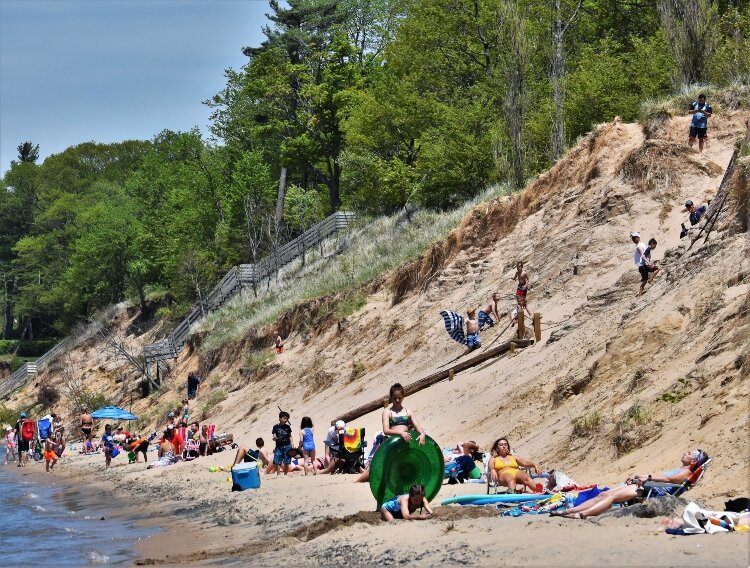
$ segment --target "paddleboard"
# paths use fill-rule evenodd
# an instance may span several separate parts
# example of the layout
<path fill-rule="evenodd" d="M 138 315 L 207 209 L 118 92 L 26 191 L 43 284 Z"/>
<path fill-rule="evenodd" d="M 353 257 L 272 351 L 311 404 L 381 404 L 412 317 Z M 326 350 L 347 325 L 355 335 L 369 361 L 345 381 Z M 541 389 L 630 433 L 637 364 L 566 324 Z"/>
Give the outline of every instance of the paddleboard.
<path fill-rule="evenodd" d="M 532 501 L 540 501 L 552 496 L 548 494 L 526 494 L 504 493 L 503 494 L 487 495 L 461 495 L 445 499 L 441 501 L 441 505 L 458 504 L 464 505 L 468 504 L 473 505 L 486 505 L 500 503 L 520 503 Z"/>

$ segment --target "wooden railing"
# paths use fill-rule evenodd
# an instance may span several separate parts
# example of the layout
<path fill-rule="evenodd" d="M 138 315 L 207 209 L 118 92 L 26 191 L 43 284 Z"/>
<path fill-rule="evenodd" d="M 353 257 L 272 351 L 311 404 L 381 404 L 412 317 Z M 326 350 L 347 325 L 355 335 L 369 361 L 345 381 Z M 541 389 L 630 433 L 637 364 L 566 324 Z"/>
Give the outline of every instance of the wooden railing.
<path fill-rule="evenodd" d="M 0 383 L 0 398 L 5 397 L 17 388 L 25 384 L 28 379 L 34 376 L 58 355 L 66 349 L 67 341 L 63 340 L 56 345 L 33 362 L 26 362 L 7 378 Z"/>
<path fill-rule="evenodd" d="M 144 346 L 144 356 L 147 362 L 151 362 L 177 358 L 187 342 L 193 324 L 209 313 L 217 310 L 236 294 L 245 286 L 261 283 L 265 278 L 269 278 L 279 269 L 338 231 L 347 227 L 355 218 L 355 214 L 351 212 L 336 212 L 297 237 L 281 246 L 272 253 L 255 264 L 243 264 L 231 268 L 217 285 L 210 291 L 201 304 L 194 306 L 188 314 L 166 338 L 155 343 Z"/>

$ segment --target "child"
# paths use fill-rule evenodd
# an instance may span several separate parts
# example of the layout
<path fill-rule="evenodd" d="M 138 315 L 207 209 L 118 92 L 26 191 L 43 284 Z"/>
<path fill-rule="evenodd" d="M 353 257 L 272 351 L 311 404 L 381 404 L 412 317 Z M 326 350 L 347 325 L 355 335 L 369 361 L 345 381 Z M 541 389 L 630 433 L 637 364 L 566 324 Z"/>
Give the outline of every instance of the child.
<path fill-rule="evenodd" d="M 16 446 L 16 432 L 11 426 L 7 426 L 5 435 L 6 441 L 6 452 L 4 465 L 7 465 L 9 457 L 15 462 L 16 460 L 15 456 Z"/>
<path fill-rule="evenodd" d="M 58 459 L 58 457 L 55 451 L 55 444 L 50 436 L 45 440 L 44 451 L 44 457 L 46 464 L 46 472 L 51 472 Z"/>
<path fill-rule="evenodd" d="M 276 472 L 278 477 L 282 464 L 283 466 L 284 475 L 287 475 L 291 461 L 288 452 L 291 448 L 292 429 L 289 423 L 290 414 L 282 410 L 279 414 L 279 423 L 272 428 L 272 438 L 276 443 L 273 462 L 277 467 Z"/>
<path fill-rule="evenodd" d="M 275 338 L 275 345 L 276 353 L 279 354 L 283 353 L 284 347 L 282 339 L 279 333 L 278 332 L 274 332 Z"/>
<path fill-rule="evenodd" d="M 189 422 L 190 413 L 189 410 L 189 403 L 188 399 L 183 399 L 182 402 L 182 408 L 181 410 L 182 420 L 187 423 Z"/>
<path fill-rule="evenodd" d="M 527 306 L 527 294 L 529 287 L 529 278 L 528 274 L 524 269 L 524 263 L 518 261 L 515 274 L 510 280 L 517 280 L 516 299 L 520 311 L 525 309 L 529 316 L 533 316 L 532 315 Z"/>
<path fill-rule="evenodd" d="M 464 356 L 477 348 L 481 347 L 481 340 L 479 334 L 479 324 L 476 318 L 476 309 L 470 309 L 467 313 L 468 317 L 466 324 L 467 331 L 466 342 L 467 347 L 463 354 Z"/>
<path fill-rule="evenodd" d="M 301 424 L 301 430 L 299 434 L 299 445 L 303 453 L 303 464 L 305 475 L 307 475 L 307 462 L 309 457 L 312 466 L 313 474 L 317 475 L 317 470 L 315 466 L 315 457 L 316 452 L 314 440 L 314 435 L 313 424 L 310 417 L 303 417 Z"/>
<path fill-rule="evenodd" d="M 653 262 L 650 255 L 657 245 L 657 241 L 652 237 L 648 242 L 648 246 L 643 253 L 643 257 L 645 262 L 642 274 L 642 280 L 640 290 L 640 294 L 643 294 L 646 283 L 651 283 L 660 269 Z M 646 281 L 643 281 L 643 273 L 645 273 Z"/>
<path fill-rule="evenodd" d="M 420 483 L 411 487 L 409 494 L 401 495 L 390 500 L 384 503 L 380 509 L 381 517 L 384 521 L 391 522 L 395 519 L 414 520 L 423 520 L 431 518 L 433 513 L 425 496 L 425 489 Z M 412 515 L 417 509 L 421 509 L 419 515 Z M 426 513 L 421 511 L 423 508 Z"/>
<path fill-rule="evenodd" d="M 110 467 L 113 455 L 114 449 L 114 437 L 112 433 L 112 428 L 110 424 L 105 424 L 105 431 L 101 437 L 101 443 L 104 449 L 105 459 L 105 466 L 106 468 Z"/>
<path fill-rule="evenodd" d="M 492 301 L 480 309 L 478 315 L 478 321 L 480 330 L 485 327 L 491 327 L 500 320 L 500 317 L 497 308 L 497 303 L 500 297 L 498 293 L 493 293 L 491 299 Z M 494 321 L 492 316 L 495 316 Z"/>

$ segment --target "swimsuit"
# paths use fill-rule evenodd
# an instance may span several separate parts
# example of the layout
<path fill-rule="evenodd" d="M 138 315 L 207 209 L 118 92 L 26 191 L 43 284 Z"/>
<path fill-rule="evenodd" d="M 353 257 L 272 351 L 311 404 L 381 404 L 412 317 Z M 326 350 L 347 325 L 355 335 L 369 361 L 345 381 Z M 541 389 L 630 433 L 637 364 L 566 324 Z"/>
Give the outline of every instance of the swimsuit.
<path fill-rule="evenodd" d="M 313 433 L 311 428 L 308 427 L 303 429 L 303 439 L 302 450 L 310 452 L 315 450 L 315 445 L 314 440 Z"/>
<path fill-rule="evenodd" d="M 381 508 L 391 513 L 394 518 L 403 518 L 399 501 L 401 496 L 398 496 L 388 501 L 384 502 Z"/>
<path fill-rule="evenodd" d="M 513 477 L 515 479 L 519 471 L 517 463 L 515 459 L 512 455 L 508 455 L 506 458 L 502 458 L 499 456 L 495 456 L 494 460 L 493 468 L 497 471 L 498 475 L 506 473 L 511 474 Z"/>
<path fill-rule="evenodd" d="M 524 297 L 527 295 L 528 285 L 520 286 L 520 284 L 517 288 L 516 292 L 516 296 Z"/>
<path fill-rule="evenodd" d="M 468 333 L 466 339 L 466 344 L 469 349 L 473 349 L 481 346 L 481 341 L 480 337 L 478 333 Z"/>
<path fill-rule="evenodd" d="M 478 322 L 480 329 L 484 328 L 485 326 L 492 327 L 495 323 L 491 315 L 487 313 L 482 310 L 479 310 L 478 315 Z"/>
<path fill-rule="evenodd" d="M 402 408 L 400 412 L 396 413 L 391 408 L 389 418 L 389 426 L 392 428 L 396 426 L 405 426 L 409 429 L 413 429 L 413 425 L 412 420 L 408 413 L 409 412 L 406 408 Z"/>

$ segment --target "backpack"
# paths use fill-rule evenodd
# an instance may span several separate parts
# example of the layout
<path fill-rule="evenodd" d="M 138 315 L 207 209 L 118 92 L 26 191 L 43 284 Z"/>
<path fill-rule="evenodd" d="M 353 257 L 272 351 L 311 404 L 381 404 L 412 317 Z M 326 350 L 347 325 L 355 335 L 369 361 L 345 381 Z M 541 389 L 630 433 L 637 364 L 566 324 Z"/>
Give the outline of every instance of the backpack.
<path fill-rule="evenodd" d="M 21 426 L 21 439 L 25 441 L 29 441 L 33 440 L 35 431 L 35 426 L 33 420 L 25 419 Z"/>

